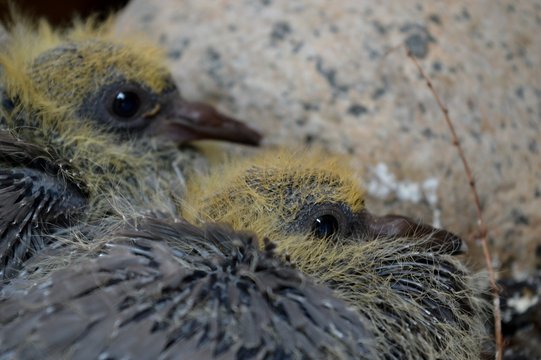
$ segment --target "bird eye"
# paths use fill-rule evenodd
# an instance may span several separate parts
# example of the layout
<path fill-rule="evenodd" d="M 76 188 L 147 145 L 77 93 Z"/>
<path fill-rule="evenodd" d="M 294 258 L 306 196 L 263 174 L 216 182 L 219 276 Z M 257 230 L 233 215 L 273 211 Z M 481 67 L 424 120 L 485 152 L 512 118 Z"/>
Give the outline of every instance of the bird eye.
<path fill-rule="evenodd" d="M 298 232 L 310 235 L 320 239 L 328 239 L 330 238 L 338 240 L 345 239 L 351 235 L 351 228 L 353 220 L 353 215 L 349 207 L 345 204 L 337 202 L 323 202 L 314 204 L 309 202 L 304 204 L 295 217 L 295 221 L 291 224 L 293 229 Z"/>
<path fill-rule="evenodd" d="M 336 217 L 332 215 L 327 214 L 316 217 L 312 225 L 312 230 L 313 234 L 320 238 L 325 238 L 330 237 L 337 233 L 339 229 L 339 223 Z"/>
<path fill-rule="evenodd" d="M 139 110 L 141 105 L 141 101 L 139 97 L 135 92 L 129 91 L 118 91 L 115 96 L 112 105 L 112 112 L 117 116 L 121 118 L 128 119 L 132 117 L 137 114 Z"/>
<path fill-rule="evenodd" d="M 114 131 L 124 131 L 131 133 L 141 130 L 147 127 L 150 123 L 149 119 L 158 114 L 159 110 L 158 102 L 156 100 L 157 94 L 154 94 L 146 88 L 137 83 L 131 82 L 119 82 L 104 87 L 102 94 L 98 96 L 98 101 L 102 104 L 100 108 L 104 110 L 101 114 L 100 119 Z"/>

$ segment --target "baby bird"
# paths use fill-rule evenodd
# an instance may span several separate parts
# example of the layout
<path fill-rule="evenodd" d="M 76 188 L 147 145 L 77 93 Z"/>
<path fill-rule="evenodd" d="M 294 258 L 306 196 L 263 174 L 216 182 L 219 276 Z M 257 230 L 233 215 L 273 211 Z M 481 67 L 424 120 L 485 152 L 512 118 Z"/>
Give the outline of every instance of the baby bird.
<path fill-rule="evenodd" d="M 218 112 L 210 106 L 182 99 L 164 62 L 161 52 L 150 45 L 128 40 L 117 40 L 103 28 L 97 27 L 91 22 L 79 23 L 67 31 L 54 31 L 46 22 L 33 27 L 19 18 L 19 24 L 12 27 L 8 40 L 0 47 L 0 278 L 10 276 L 26 258 L 45 246 L 52 239 L 48 235 L 80 218 L 89 221 L 111 211 L 111 203 L 124 199 L 134 204 L 154 201 L 165 205 L 165 199 L 155 199 L 156 189 L 164 186 L 177 194 L 181 193 L 186 169 L 196 155 L 192 150 L 178 151 L 177 145 L 199 139 L 218 139 L 253 145 L 259 143 L 260 135 L 242 123 Z"/>
<path fill-rule="evenodd" d="M 138 225 L 100 239 L 94 243 L 97 251 L 85 252 L 67 267 L 58 269 L 46 276 L 40 271 L 40 280 L 16 279 L 0 291 L 0 358 L 52 359 L 61 358 L 88 359 L 112 358 L 133 359 L 200 359 L 219 358 L 244 359 L 378 359 L 373 340 L 365 325 L 367 321 L 334 296 L 330 290 L 316 284 L 275 256 L 268 242 L 265 250 L 259 250 L 258 240 L 246 233 L 236 233 L 227 228 L 215 225 L 196 227 L 181 221 L 174 222 L 152 218 L 138 219 Z"/>
<path fill-rule="evenodd" d="M 294 154 L 283 152 L 268 152 L 256 158 L 229 164 L 221 171 L 216 171 L 207 178 L 191 185 L 185 200 L 183 215 L 192 222 L 213 221 L 230 224 L 236 229 L 246 229 L 275 240 L 278 252 L 287 255 L 300 270 L 333 289 L 338 296 L 348 301 L 369 321 L 377 343 L 374 347 L 387 359 L 479 359 L 484 332 L 485 306 L 479 276 L 470 274 L 457 258 L 452 256 L 464 250 L 461 239 L 450 232 L 419 223 L 405 217 L 393 215 L 378 217 L 370 214 L 365 207 L 363 190 L 340 159 L 327 159 L 325 155 Z"/>

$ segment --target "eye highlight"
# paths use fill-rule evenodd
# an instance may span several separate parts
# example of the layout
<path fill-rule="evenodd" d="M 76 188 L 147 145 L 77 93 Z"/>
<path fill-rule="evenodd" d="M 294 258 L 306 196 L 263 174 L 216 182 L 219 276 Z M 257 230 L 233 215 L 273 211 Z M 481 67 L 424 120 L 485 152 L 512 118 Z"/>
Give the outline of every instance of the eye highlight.
<path fill-rule="evenodd" d="M 336 234 L 339 230 L 339 223 L 338 219 L 334 216 L 329 214 L 325 214 L 315 218 L 312 227 L 312 233 L 316 236 L 320 238 L 327 238 L 332 236 Z"/>
<path fill-rule="evenodd" d="M 119 91 L 115 96 L 112 105 L 111 109 L 114 115 L 127 120 L 132 117 L 138 113 L 141 106 L 141 101 L 139 97 L 135 92 L 131 91 Z"/>

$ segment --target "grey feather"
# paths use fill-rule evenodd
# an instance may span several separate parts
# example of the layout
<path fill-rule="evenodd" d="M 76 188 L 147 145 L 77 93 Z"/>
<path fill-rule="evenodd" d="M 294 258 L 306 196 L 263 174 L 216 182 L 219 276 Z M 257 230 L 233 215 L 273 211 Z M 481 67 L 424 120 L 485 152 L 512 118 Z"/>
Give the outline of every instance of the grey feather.
<path fill-rule="evenodd" d="M 251 359 L 324 358 L 376 358 L 371 345 L 373 341 L 363 319 L 342 301 L 334 297 L 331 291 L 314 283 L 275 255 L 269 245 L 266 250 L 258 250 L 257 240 L 248 234 L 236 233 L 220 226 L 195 227 L 183 222 L 170 223 L 153 219 L 108 239 L 99 256 L 79 260 L 66 268 L 55 271 L 41 283 L 29 287 L 29 280 L 16 279 L 1 290 L 0 309 L 0 357 L 42 358 L 46 355 L 52 358 L 146 358 L 150 359 L 189 358 Z M 15 287 L 25 291 L 14 291 Z"/>

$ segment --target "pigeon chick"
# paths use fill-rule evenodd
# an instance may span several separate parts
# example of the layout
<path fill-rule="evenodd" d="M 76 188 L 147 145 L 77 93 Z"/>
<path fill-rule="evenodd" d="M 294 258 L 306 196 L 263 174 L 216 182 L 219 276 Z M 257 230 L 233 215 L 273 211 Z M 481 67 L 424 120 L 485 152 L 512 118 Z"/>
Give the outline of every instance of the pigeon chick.
<path fill-rule="evenodd" d="M 218 112 L 210 106 L 182 99 L 164 62 L 162 54 L 151 46 L 127 40 L 118 40 L 90 22 L 76 24 L 73 29 L 61 32 L 52 30 L 44 21 L 35 27 L 19 19 L 0 49 L 0 277 L 6 277 L 18 268 L 23 261 L 51 240 L 47 235 L 79 218 L 89 221 L 111 211 L 111 202 L 126 200 L 134 205 L 151 201 L 161 204 L 166 200 L 154 198 L 162 186 L 179 194 L 187 167 L 194 158 L 194 150 L 178 151 L 177 145 L 199 139 L 218 139 L 253 145 L 259 143 L 260 135 L 242 123 Z"/>
<path fill-rule="evenodd" d="M 67 267 L 57 269 L 40 280 L 17 279 L 0 291 L 0 358 L 85 358 L 203 359 L 220 358 L 245 359 L 378 359 L 371 334 L 367 331 L 364 320 L 343 301 L 336 298 L 330 290 L 316 284 L 275 256 L 269 243 L 260 251 L 257 239 L 247 233 L 236 233 L 222 226 L 212 225 L 197 227 L 186 223 L 146 218 L 138 221 L 138 226 L 97 240 L 99 250 L 91 253 L 86 251 Z"/>
<path fill-rule="evenodd" d="M 363 191 L 342 159 L 329 159 L 324 155 L 295 154 L 271 151 L 252 159 L 232 163 L 191 185 L 184 203 L 183 215 L 192 222 L 213 221 L 230 224 L 236 229 L 249 229 L 263 238 L 267 236 L 275 240 L 278 252 L 289 256 L 299 269 L 333 289 L 338 296 L 346 300 L 369 320 L 377 342 L 376 349 L 388 359 L 478 359 L 481 353 L 486 305 L 483 300 L 481 281 L 478 275 L 473 275 L 453 256 L 464 249 L 461 239 L 452 233 L 396 215 L 374 216 L 365 208 Z"/>

